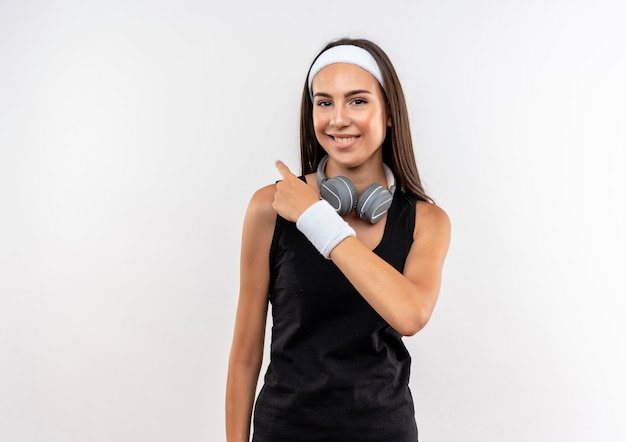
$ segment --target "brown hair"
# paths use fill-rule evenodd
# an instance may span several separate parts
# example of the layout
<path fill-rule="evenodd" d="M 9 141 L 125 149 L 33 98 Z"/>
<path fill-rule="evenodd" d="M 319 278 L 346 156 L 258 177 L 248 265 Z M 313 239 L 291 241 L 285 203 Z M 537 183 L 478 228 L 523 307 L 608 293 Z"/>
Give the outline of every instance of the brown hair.
<path fill-rule="evenodd" d="M 386 103 L 392 126 L 387 128 L 387 134 L 383 143 L 383 160 L 392 170 L 395 176 L 397 188 L 406 193 L 414 195 L 420 200 L 434 202 L 424 191 L 417 168 L 414 154 L 406 104 L 402 88 L 392 63 L 382 49 L 374 43 L 368 40 L 343 38 L 329 43 L 316 57 L 328 49 L 338 45 L 351 45 L 360 47 L 366 50 L 374 57 L 381 71 L 384 86 L 381 90 Z M 304 86 L 301 103 L 300 128 L 301 167 L 303 174 L 314 173 L 325 152 L 316 137 L 313 125 L 313 104 L 309 94 L 307 76 Z"/>

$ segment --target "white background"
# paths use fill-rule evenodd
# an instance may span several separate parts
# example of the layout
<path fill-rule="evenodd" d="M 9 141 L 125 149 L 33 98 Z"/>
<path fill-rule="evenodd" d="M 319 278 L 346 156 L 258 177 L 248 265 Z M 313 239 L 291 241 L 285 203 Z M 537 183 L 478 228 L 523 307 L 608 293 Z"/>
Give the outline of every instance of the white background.
<path fill-rule="evenodd" d="M 327 41 L 341 36 L 366 37 L 378 42 L 393 60 L 407 94 L 419 168 L 428 190 L 453 219 L 453 238 L 439 304 L 428 328 L 405 341 L 413 356 L 412 387 L 422 442 L 613 441 L 626 439 L 625 265 L 626 7 L 622 1 L 414 1 L 216 2 L 195 0 L 31 1 L 1 0 L 0 13 L 0 441 L 56 442 L 223 441 L 223 406 L 227 361 L 238 292 L 238 259 L 242 218 L 252 192 L 278 178 L 272 162 L 280 157 L 297 172 L 299 98 L 309 63 Z"/>

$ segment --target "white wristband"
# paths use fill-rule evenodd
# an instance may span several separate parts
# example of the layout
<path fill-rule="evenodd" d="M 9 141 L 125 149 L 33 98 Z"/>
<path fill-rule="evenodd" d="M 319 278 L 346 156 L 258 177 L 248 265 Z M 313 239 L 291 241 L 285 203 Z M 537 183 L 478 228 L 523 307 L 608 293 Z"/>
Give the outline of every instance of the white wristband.
<path fill-rule="evenodd" d="M 331 251 L 344 239 L 349 236 L 356 236 L 355 231 L 341 218 L 330 204 L 324 200 L 320 200 L 308 208 L 298 219 L 296 223 L 297 227 L 327 260 L 329 259 Z"/>

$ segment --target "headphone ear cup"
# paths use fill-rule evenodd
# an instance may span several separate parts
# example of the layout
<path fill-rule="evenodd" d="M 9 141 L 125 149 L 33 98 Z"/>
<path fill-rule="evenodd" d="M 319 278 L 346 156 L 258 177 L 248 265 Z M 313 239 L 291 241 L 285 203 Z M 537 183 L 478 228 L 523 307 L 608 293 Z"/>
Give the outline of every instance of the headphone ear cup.
<path fill-rule="evenodd" d="M 353 184 L 348 178 L 342 176 L 338 176 L 329 179 L 323 180 L 320 186 L 320 196 L 325 200 L 330 203 L 332 207 L 336 210 L 338 214 L 342 216 L 347 214 L 356 208 L 357 204 L 357 194 L 356 189 Z"/>
<path fill-rule="evenodd" d="M 389 209 L 392 203 L 393 197 L 392 193 L 379 184 L 374 183 L 367 187 L 363 192 L 359 198 L 356 210 L 358 216 L 363 219 L 373 224 L 379 221 L 382 217 Z"/>

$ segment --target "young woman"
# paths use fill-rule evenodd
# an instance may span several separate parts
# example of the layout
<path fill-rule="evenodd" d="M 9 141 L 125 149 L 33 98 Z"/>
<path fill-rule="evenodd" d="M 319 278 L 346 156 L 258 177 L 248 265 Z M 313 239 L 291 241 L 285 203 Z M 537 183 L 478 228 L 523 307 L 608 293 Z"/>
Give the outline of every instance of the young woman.
<path fill-rule="evenodd" d="M 385 53 L 371 41 L 345 39 L 329 43 L 314 60 L 303 89 L 301 113 L 301 155 L 302 177 L 295 176 L 280 160 L 275 164 L 283 180 L 257 191 L 252 198 L 243 224 L 240 293 L 227 382 L 226 421 L 228 442 L 249 442 L 254 399 L 262 357 L 268 302 L 272 302 L 272 337 L 270 361 L 263 387 L 254 405 L 254 442 L 340 441 L 415 442 L 418 435 L 409 385 L 410 359 L 401 337 L 414 335 L 426 325 L 434 309 L 440 288 L 441 273 L 450 238 L 450 222 L 445 212 L 433 203 L 423 190 L 415 162 L 404 95 L 394 68 Z"/>

